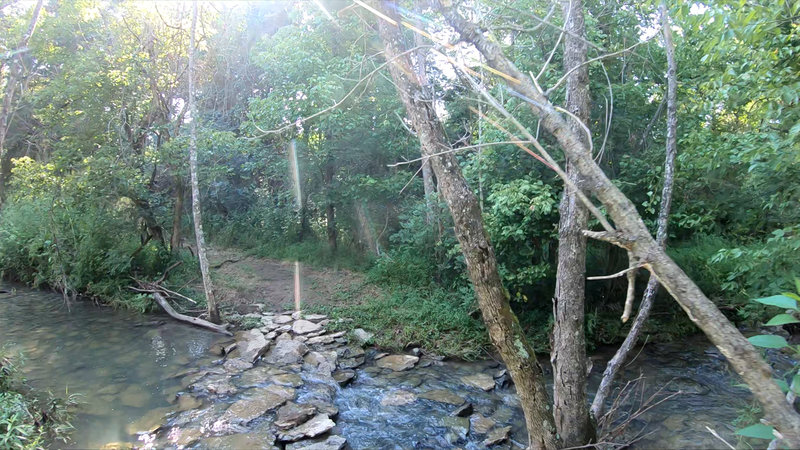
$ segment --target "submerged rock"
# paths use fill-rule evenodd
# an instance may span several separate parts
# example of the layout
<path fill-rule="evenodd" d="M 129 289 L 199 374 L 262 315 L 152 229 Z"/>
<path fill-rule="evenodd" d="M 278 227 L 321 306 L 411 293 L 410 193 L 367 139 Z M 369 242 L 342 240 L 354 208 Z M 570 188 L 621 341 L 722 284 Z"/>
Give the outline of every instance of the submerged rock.
<path fill-rule="evenodd" d="M 408 355 L 390 355 L 375 361 L 378 367 L 390 369 L 394 371 L 403 371 L 412 368 L 419 361 L 419 357 Z"/>
<path fill-rule="evenodd" d="M 447 390 L 441 389 L 431 390 L 423 393 L 419 395 L 419 397 L 425 399 L 434 401 L 444 403 L 455 405 L 460 405 L 464 403 L 465 399 Z"/>
<path fill-rule="evenodd" d="M 142 387 L 137 385 L 131 385 L 119 394 L 120 402 L 125 406 L 140 408 L 146 406 L 150 399 L 151 395 L 150 393 Z"/>
<path fill-rule="evenodd" d="M 246 424 L 270 410 L 280 406 L 290 399 L 294 398 L 295 392 L 293 388 L 275 385 L 264 388 L 253 389 L 250 397 L 243 398 L 232 404 L 220 419 L 230 423 L 239 423 Z"/>
<path fill-rule="evenodd" d="M 286 446 L 286 450 L 339 450 L 345 447 L 346 441 L 344 437 L 333 435 L 323 440 L 309 440 L 292 443 Z"/>
<path fill-rule="evenodd" d="M 264 431 L 255 431 L 248 433 L 244 433 L 232 434 L 224 436 L 213 437 L 205 439 L 201 442 L 201 447 L 216 450 L 230 450 L 253 449 L 278 449 L 274 445 L 275 437 L 272 433 Z"/>
<path fill-rule="evenodd" d="M 461 381 L 467 385 L 471 386 L 487 391 L 494 389 L 495 385 L 495 381 L 492 375 L 487 374 L 483 373 L 478 373 L 461 377 Z"/>
<path fill-rule="evenodd" d="M 417 395 L 409 391 L 401 390 L 397 390 L 386 395 L 382 398 L 380 402 L 382 406 L 401 406 L 409 404 L 415 402 L 417 399 Z"/>
<path fill-rule="evenodd" d="M 327 432 L 335 426 L 335 423 L 329 418 L 327 414 L 318 414 L 313 418 L 301 425 L 288 431 L 279 433 L 277 438 L 281 441 L 288 442 L 296 441 L 305 438 L 309 438 L 317 436 Z"/>
<path fill-rule="evenodd" d="M 293 402 L 289 402 L 279 408 L 277 412 L 277 417 L 275 424 L 278 428 L 287 429 L 294 427 L 304 422 L 316 412 L 315 406 L 304 404 L 298 404 Z"/>
<path fill-rule="evenodd" d="M 470 427 L 470 420 L 465 417 L 459 417 L 448 416 L 441 418 L 441 425 L 452 430 L 460 439 L 465 439 L 469 431 Z"/>

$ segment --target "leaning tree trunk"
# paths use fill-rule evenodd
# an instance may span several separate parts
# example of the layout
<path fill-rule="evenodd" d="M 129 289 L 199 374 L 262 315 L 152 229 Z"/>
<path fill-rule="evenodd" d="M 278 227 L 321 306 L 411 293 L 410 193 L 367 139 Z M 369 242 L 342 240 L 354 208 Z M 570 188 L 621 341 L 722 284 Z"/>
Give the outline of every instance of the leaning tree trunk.
<path fill-rule="evenodd" d="M 763 408 L 766 421 L 775 427 L 782 436 L 784 444 L 792 448 L 800 448 L 800 417 L 786 401 L 780 388 L 772 378 L 772 370 L 756 349 L 728 320 L 676 263 L 667 254 L 651 235 L 634 205 L 610 180 L 587 152 L 584 145 L 544 94 L 504 55 L 498 45 L 485 37 L 476 25 L 466 20 L 455 10 L 433 0 L 449 22 L 464 40 L 475 45 L 493 69 L 506 75 L 503 80 L 509 87 L 530 100 L 529 107 L 540 117 L 543 128 L 554 136 L 565 155 L 572 160 L 584 179 L 584 189 L 602 202 L 617 229 L 609 227 L 603 232 L 586 231 L 587 236 L 618 245 L 629 252 L 633 263 L 649 270 L 685 311 L 691 320 L 697 325 L 728 360 L 736 372 L 741 376 Z"/>
<path fill-rule="evenodd" d="M 13 113 L 13 109 L 15 92 L 23 72 L 22 54 L 27 46 L 30 39 L 34 33 L 41 11 L 43 4 L 43 0 L 38 0 L 34 7 L 31 19 L 27 30 L 18 44 L 11 59 L 2 102 L 2 106 L 0 106 L 0 206 L 4 202 L 5 196 L 6 174 L 8 170 L 9 159 L 6 154 L 5 142 L 9 128 L 10 119 Z"/>
<path fill-rule="evenodd" d="M 190 37 L 189 62 L 188 73 L 189 80 L 188 87 L 188 102 L 190 114 L 192 119 L 190 123 L 190 142 L 189 146 L 193 220 L 197 246 L 197 250 L 206 299 L 209 322 L 220 323 L 219 313 L 213 290 L 212 282 L 210 276 L 203 229 L 198 176 L 197 169 L 197 120 L 194 95 L 195 55 L 195 34 L 197 18 L 197 1 L 193 3 L 192 21 Z"/>
<path fill-rule="evenodd" d="M 573 447 L 583 445 L 593 441 L 595 435 L 587 404 L 586 381 L 587 377 L 584 320 L 584 306 L 586 253 L 587 238 L 582 233 L 587 228 L 589 212 L 581 202 L 575 191 L 565 186 L 559 209 L 560 216 L 556 291 L 553 299 L 554 321 L 551 356 L 554 378 L 554 411 L 555 424 L 564 447 Z M 585 63 L 587 50 L 582 0 L 562 0 L 561 5 L 565 19 L 564 72 L 569 74 L 567 78 L 565 108 L 576 116 L 570 124 L 571 130 L 582 139 L 584 147 L 588 148 L 588 139 L 577 119 L 588 125 L 590 113 L 590 100 L 588 67 Z M 581 186 L 584 181 L 572 161 L 568 158 L 566 173 L 575 186 Z"/>
<path fill-rule="evenodd" d="M 664 38 L 668 69 L 667 74 L 667 93 L 666 97 L 667 111 L 667 122 L 666 153 L 664 171 L 664 178 L 659 215 L 657 221 L 657 228 L 656 241 L 663 250 L 666 246 L 668 222 L 671 206 L 674 177 L 674 169 L 677 150 L 677 102 L 676 98 L 677 84 L 677 68 L 668 12 L 663 2 L 661 6 L 662 31 Z M 620 367 L 625 361 L 637 341 L 651 310 L 659 285 L 657 278 L 651 275 L 636 317 L 623 343 L 606 366 L 601 382 L 591 406 L 591 413 L 597 420 L 604 412 L 606 399 L 609 394 Z"/>
<path fill-rule="evenodd" d="M 175 201 L 173 209 L 173 218 L 172 231 L 170 239 L 170 251 L 176 255 L 180 248 L 182 239 L 181 226 L 184 204 L 185 189 L 183 176 L 179 174 L 174 176 L 175 182 Z"/>
<path fill-rule="evenodd" d="M 438 181 L 440 193 L 446 202 L 453 218 L 456 235 L 461 247 L 489 336 L 506 364 L 515 383 L 525 417 L 531 448 L 556 448 L 558 443 L 541 368 L 520 324 L 511 309 L 507 293 L 502 284 L 498 271 L 494 251 L 482 221 L 478 200 L 463 177 L 457 159 L 450 153 L 437 156 L 431 156 L 449 147 L 445 140 L 442 127 L 437 117 L 431 99 L 426 97 L 403 44 L 402 36 L 397 27 L 381 20 L 378 25 L 380 35 L 385 47 L 385 56 L 389 62 L 390 73 L 420 141 L 423 156 L 428 157 Z M 387 3 L 382 3 L 383 14 L 396 18 L 395 10 Z"/>

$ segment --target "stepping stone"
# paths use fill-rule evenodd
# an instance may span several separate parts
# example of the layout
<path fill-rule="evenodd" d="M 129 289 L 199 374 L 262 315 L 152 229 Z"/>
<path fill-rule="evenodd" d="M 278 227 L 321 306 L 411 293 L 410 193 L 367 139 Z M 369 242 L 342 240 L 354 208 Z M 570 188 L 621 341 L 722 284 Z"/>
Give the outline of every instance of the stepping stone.
<path fill-rule="evenodd" d="M 376 366 L 383 368 L 390 369 L 394 371 L 403 371 L 412 368 L 419 361 L 419 357 L 408 355 L 391 355 L 382 358 L 376 361 Z"/>
<path fill-rule="evenodd" d="M 269 411 L 282 405 L 287 401 L 295 397 L 295 389 L 288 387 L 273 385 L 266 388 L 259 388 L 250 391 L 255 391 L 248 398 L 243 398 L 232 404 L 220 419 L 230 423 L 240 423 L 245 425 Z"/>
<path fill-rule="evenodd" d="M 302 405 L 293 402 L 289 402 L 279 408 L 277 412 L 277 417 L 275 424 L 278 428 L 287 429 L 295 427 L 304 422 L 316 412 L 316 409 L 311 405 L 302 404 Z"/>
<path fill-rule="evenodd" d="M 485 434 L 489 432 L 495 425 L 495 421 L 490 418 L 482 416 L 482 415 L 477 413 L 470 416 L 470 420 L 472 431 L 478 434 Z"/>
<path fill-rule="evenodd" d="M 280 441 L 289 442 L 297 441 L 301 439 L 314 437 L 325 433 L 334 427 L 335 423 L 329 418 L 327 414 L 318 414 L 313 418 L 301 425 L 288 431 L 279 433 L 278 438 Z"/>
<path fill-rule="evenodd" d="M 501 428 L 497 428 L 493 430 L 489 433 L 487 437 L 482 443 L 483 446 L 490 447 L 501 443 L 508 439 L 511 428 L 511 426 Z"/>
<path fill-rule="evenodd" d="M 293 443 L 287 445 L 286 450 L 341 450 L 346 445 L 346 439 L 340 436 L 332 435 L 323 440 L 310 440 Z"/>
<path fill-rule="evenodd" d="M 481 389 L 485 391 L 489 391 L 495 388 L 495 380 L 491 375 L 483 373 L 477 373 L 475 374 L 461 377 L 461 381 L 467 385 L 475 387 Z"/>

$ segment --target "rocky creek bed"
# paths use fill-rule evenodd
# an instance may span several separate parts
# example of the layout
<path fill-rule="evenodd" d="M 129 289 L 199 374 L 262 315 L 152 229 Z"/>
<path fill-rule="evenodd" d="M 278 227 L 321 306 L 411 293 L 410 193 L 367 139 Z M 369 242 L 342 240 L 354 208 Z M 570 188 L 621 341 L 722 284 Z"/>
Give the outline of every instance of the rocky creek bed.
<path fill-rule="evenodd" d="M 411 348 L 408 354 L 387 354 L 363 344 L 370 339 L 366 332 L 345 333 L 326 331 L 330 324 L 326 317 L 312 314 L 261 312 L 247 315 L 246 322 L 259 327 L 237 333 L 232 339 L 151 315 L 147 316 L 77 303 L 68 312 L 57 295 L 21 289 L 13 295 L 0 295 L 0 342 L 26 353 L 26 373 L 35 387 L 52 390 L 55 394 L 81 392 L 84 400 L 75 421 L 72 448 L 319 448 L 516 448 L 526 441 L 524 423 L 514 389 L 502 365 L 495 361 L 453 362 Z M 749 403 L 749 395 L 732 376 L 723 357 L 701 337 L 674 344 L 647 345 L 625 369 L 624 378 L 645 377 L 644 398 L 662 386 L 664 396 L 679 391 L 683 394 L 656 406 L 631 422 L 628 435 L 641 437 L 635 448 L 715 448 L 723 445 L 706 430 L 707 426 L 734 443 L 732 422 Z M 596 386 L 603 366 L 613 349 L 597 352 L 589 386 Z M 627 404 L 619 417 L 624 419 L 629 410 Z"/>

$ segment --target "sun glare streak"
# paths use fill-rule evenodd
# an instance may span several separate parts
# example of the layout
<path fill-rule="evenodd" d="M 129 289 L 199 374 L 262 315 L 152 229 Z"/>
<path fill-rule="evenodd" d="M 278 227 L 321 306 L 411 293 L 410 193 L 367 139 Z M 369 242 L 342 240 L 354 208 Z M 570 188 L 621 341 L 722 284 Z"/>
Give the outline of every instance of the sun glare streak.
<path fill-rule="evenodd" d="M 291 174 L 294 186 L 296 205 L 297 212 L 302 208 L 302 199 L 300 181 L 298 159 L 297 160 L 296 143 L 294 139 L 289 143 L 289 153 Z"/>
<path fill-rule="evenodd" d="M 319 0 L 313 0 L 313 3 L 325 14 L 328 19 L 334 22 L 335 22 L 335 19 L 325 7 L 321 1 Z"/>

